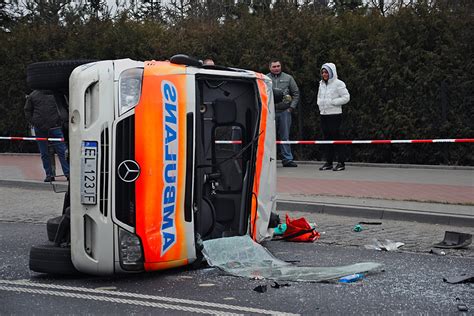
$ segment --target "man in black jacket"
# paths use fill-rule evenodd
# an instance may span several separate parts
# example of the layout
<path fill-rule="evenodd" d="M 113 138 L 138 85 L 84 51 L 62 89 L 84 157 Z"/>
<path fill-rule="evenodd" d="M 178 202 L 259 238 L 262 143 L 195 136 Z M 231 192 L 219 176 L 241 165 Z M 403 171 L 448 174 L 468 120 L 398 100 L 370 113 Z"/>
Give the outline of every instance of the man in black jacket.
<path fill-rule="evenodd" d="M 48 90 L 34 90 L 27 98 L 24 108 L 26 119 L 33 125 L 36 137 L 45 138 L 64 138 L 62 128 L 63 122 L 68 122 L 68 114 L 66 108 L 57 101 L 61 97 Z M 55 180 L 48 152 L 49 141 L 38 141 L 39 148 L 43 165 L 46 175 L 44 182 L 50 182 Z M 67 148 L 64 142 L 53 142 L 52 145 L 59 158 L 64 175 L 69 179 L 69 164 L 66 158 L 66 154 Z"/>

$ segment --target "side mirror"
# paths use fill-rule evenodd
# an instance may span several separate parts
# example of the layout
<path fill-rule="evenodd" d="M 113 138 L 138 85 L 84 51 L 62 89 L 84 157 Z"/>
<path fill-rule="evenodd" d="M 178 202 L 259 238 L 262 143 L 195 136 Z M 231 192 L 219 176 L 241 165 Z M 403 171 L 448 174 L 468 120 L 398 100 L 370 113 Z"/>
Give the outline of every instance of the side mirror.
<path fill-rule="evenodd" d="M 282 90 L 277 88 L 273 88 L 274 103 L 277 104 L 283 101 L 283 92 Z"/>

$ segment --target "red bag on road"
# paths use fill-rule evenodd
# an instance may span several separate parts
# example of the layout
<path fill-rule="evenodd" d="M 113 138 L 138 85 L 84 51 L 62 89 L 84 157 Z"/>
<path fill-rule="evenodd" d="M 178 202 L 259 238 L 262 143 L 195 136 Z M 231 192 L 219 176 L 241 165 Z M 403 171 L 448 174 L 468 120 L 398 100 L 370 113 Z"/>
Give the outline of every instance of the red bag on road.
<path fill-rule="evenodd" d="M 286 213 L 286 220 L 287 228 L 283 235 L 282 239 L 290 241 L 301 242 L 312 242 L 316 240 L 320 237 L 320 233 L 315 230 L 304 217 L 296 219 L 291 219 Z"/>

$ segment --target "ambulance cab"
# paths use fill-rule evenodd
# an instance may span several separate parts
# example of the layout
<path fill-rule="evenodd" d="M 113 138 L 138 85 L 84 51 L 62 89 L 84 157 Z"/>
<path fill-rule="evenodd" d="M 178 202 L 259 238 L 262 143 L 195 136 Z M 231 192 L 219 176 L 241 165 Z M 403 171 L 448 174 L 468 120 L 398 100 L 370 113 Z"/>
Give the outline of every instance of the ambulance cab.
<path fill-rule="evenodd" d="M 159 270 L 190 264 L 200 257 L 201 240 L 249 234 L 257 242 L 269 237 L 268 226 L 269 217 L 276 205 L 276 159 L 274 109 L 271 81 L 262 74 L 246 70 L 217 66 L 204 66 L 201 62 L 183 55 L 176 55 L 169 61 L 135 61 L 128 59 L 92 62 L 75 68 L 69 79 L 70 208 L 70 250 L 72 263 L 79 272 L 98 275 Z"/>

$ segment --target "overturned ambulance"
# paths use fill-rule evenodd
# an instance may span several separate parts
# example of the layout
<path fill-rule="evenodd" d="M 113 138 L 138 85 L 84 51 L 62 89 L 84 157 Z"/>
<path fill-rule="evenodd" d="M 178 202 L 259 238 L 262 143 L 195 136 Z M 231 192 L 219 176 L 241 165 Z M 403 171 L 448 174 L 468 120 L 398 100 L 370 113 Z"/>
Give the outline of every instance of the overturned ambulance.
<path fill-rule="evenodd" d="M 263 75 L 252 71 L 218 66 L 204 66 L 201 62 L 183 55 L 178 55 L 165 62 L 155 61 L 140 62 L 127 59 L 86 63 L 75 68 L 69 78 L 69 138 L 71 171 L 69 189 L 70 204 L 55 225 L 49 221 L 48 234 L 53 229 L 52 244 L 32 247 L 30 254 L 30 270 L 48 273 L 67 273 L 75 271 L 98 275 L 159 270 L 190 264 L 201 258 L 202 240 L 249 234 L 257 242 L 269 237 L 268 226 L 270 215 L 276 205 L 276 155 L 273 93 L 270 80 Z M 66 229 L 68 238 L 63 238 Z"/>

